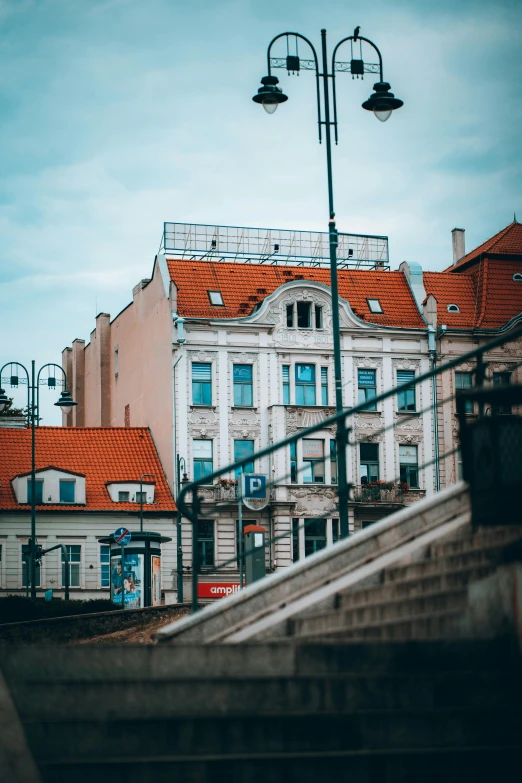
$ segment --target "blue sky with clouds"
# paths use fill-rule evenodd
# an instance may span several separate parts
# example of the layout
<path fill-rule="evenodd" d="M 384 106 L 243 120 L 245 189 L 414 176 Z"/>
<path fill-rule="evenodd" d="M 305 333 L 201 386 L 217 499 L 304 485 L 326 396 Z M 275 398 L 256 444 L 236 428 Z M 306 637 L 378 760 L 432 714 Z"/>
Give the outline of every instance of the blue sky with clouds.
<path fill-rule="evenodd" d="M 0 308 L 4 338 L 0 348 L 0 361 L 60 362 L 62 348 L 77 337 L 89 338 L 96 310 L 115 314 L 130 301 L 132 286 L 150 272 L 165 221 L 325 230 L 328 216 L 324 146 L 318 145 L 313 75 L 277 73 L 290 100 L 271 117 L 250 100 L 266 70 L 266 44 L 279 32 L 296 29 L 320 46 L 320 29 L 326 26 L 331 47 L 360 24 L 362 33 L 375 41 L 383 53 L 385 77 L 406 104 L 384 125 L 359 107 L 371 92 L 372 76 L 361 82 L 342 75 L 337 79 L 340 141 L 334 152 L 334 185 L 339 230 L 389 235 L 392 266 L 405 259 L 419 261 L 425 269 L 442 269 L 451 262 L 451 228 L 465 227 L 468 250 L 522 214 L 521 96 L 522 66 L 519 40 L 522 4 L 511 0 L 347 2 L 343 0 L 230 1 L 130 0 L 0 0 Z M 44 422 L 58 423 L 53 394 L 43 393 Z"/>

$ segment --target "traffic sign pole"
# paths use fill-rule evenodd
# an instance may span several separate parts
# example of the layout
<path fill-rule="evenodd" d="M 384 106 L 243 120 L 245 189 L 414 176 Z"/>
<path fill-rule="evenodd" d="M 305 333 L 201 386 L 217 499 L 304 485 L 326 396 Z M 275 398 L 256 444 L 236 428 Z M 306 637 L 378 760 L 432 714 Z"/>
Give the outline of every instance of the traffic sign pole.
<path fill-rule="evenodd" d="M 125 549 L 125 545 L 123 542 L 121 545 L 121 567 L 122 581 L 121 590 L 122 606 L 122 610 L 125 610 L 124 603 L 125 590 L 124 583 L 124 565 Z"/>
<path fill-rule="evenodd" d="M 238 546 L 240 565 L 239 572 L 240 570 L 240 589 L 243 589 L 244 575 L 244 557 L 243 534 L 242 508 L 243 496 L 243 489 L 242 485 L 243 479 L 243 474 L 242 469 L 239 469 L 238 480 L 238 523 L 239 527 Z"/>

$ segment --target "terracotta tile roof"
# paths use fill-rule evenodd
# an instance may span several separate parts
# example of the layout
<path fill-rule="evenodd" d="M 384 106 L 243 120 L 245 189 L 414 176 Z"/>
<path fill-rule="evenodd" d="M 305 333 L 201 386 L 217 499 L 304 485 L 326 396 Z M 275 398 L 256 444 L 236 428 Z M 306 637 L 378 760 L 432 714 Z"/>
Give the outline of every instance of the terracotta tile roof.
<path fill-rule="evenodd" d="M 318 282 L 329 285 L 329 269 L 308 267 L 276 266 L 171 259 L 167 261 L 171 279 L 178 288 L 178 313 L 184 317 L 207 318 L 234 318 L 249 315 L 256 304 L 287 282 L 299 279 Z M 426 328 L 421 317 L 403 273 L 398 271 L 381 272 L 358 270 L 339 270 L 339 293 L 349 304 L 359 318 L 376 324 L 409 328 Z M 221 291 L 225 306 L 211 306 L 208 295 L 207 291 Z M 381 303 L 383 314 L 371 313 L 366 298 L 378 298 Z"/>
<path fill-rule="evenodd" d="M 476 328 L 485 328 L 489 329 L 501 327 L 515 316 L 522 312 L 522 282 L 513 280 L 513 274 L 522 272 L 522 263 L 516 261 L 498 260 L 493 259 L 483 262 L 481 273 L 481 280 L 483 292 L 482 303 L 476 324 Z"/>
<path fill-rule="evenodd" d="M 460 259 L 456 265 L 450 267 L 445 271 L 452 271 L 459 270 L 470 262 L 476 259 L 482 254 L 509 255 L 522 255 L 522 224 L 514 221 L 492 237 Z"/>
<path fill-rule="evenodd" d="M 36 470 L 51 466 L 86 475 L 86 505 L 44 504 L 37 506 L 38 510 L 67 511 L 77 510 L 100 511 L 137 511 L 137 503 L 112 503 L 105 483 L 134 480 L 138 482 L 142 473 L 152 473 L 155 477 L 155 488 L 154 503 L 146 507 L 147 514 L 173 512 L 175 504 L 169 488 L 149 429 L 140 427 L 86 427 L 70 428 L 40 426 L 36 432 Z M 24 474 L 31 470 L 31 429 L 0 428 L 0 509 L 29 509 L 27 505 L 18 505 L 10 481 L 17 475 Z"/>
<path fill-rule="evenodd" d="M 455 275 L 444 272 L 425 272 L 423 276 L 426 295 L 432 294 L 437 300 L 437 320 L 439 324 L 446 324 L 449 328 L 472 329 L 477 317 L 477 307 L 475 297 L 475 289 L 473 277 L 469 275 Z M 450 303 L 458 305 L 460 312 L 456 313 L 448 312 L 447 307 Z"/>

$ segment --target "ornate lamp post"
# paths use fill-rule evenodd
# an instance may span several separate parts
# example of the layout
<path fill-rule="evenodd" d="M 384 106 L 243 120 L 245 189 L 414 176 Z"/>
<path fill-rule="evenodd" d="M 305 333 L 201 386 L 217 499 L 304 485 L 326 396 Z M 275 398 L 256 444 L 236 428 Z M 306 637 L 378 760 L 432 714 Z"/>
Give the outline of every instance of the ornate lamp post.
<path fill-rule="evenodd" d="M 35 467 L 35 434 L 39 421 L 40 400 L 39 395 L 40 385 L 46 383 L 49 389 L 55 388 L 59 385 L 65 387 L 54 406 L 60 407 L 63 413 L 67 415 L 77 403 L 72 398 L 67 388 L 67 375 L 61 366 L 51 363 L 43 365 L 36 376 L 35 371 L 35 363 L 34 359 L 31 363 L 31 376 L 25 366 L 18 362 L 8 362 L 0 370 L 0 386 L 2 379 L 2 373 L 6 367 L 10 367 L 9 383 L 11 387 L 18 387 L 20 382 L 27 383 L 27 422 L 31 429 L 31 532 L 30 567 L 31 599 L 36 600 L 36 554 L 37 550 L 36 533 L 36 490 Z M 48 379 L 41 379 L 41 372 L 47 368 L 57 368 L 62 374 L 64 380 L 57 380 L 55 375 L 48 372 Z M 3 389 L 0 388 L 0 414 L 4 409 L 9 401 Z M 17 368 L 24 370 L 25 378 L 20 379 Z"/>
<path fill-rule="evenodd" d="M 280 103 L 285 103 L 289 99 L 278 86 L 279 81 L 271 72 L 271 68 L 286 68 L 289 73 L 315 69 L 319 138 L 321 144 L 323 125 L 325 129 L 329 208 L 330 274 L 331 278 L 335 389 L 336 413 L 343 411 L 340 326 L 338 302 L 337 255 L 338 234 L 335 223 L 331 145 L 331 127 L 335 132 L 335 142 L 338 142 L 338 131 L 335 80 L 336 72 L 347 72 L 358 78 L 366 73 L 379 73 L 380 79 L 374 86 L 374 93 L 361 105 L 365 109 L 374 112 L 379 121 L 386 121 L 394 111 L 404 104 L 390 92 L 390 84 L 384 81 L 381 53 L 373 42 L 359 35 L 359 28 L 355 28 L 354 35 L 342 39 L 334 48 L 329 73 L 325 29 L 321 30 L 322 48 L 322 74 L 320 72 L 318 55 L 312 43 L 299 33 L 288 32 L 277 35 L 269 44 L 267 52 L 268 75 L 262 78 L 262 86 L 253 98 L 253 102 L 260 103 L 269 114 L 274 113 Z M 346 451 L 347 433 L 344 418 L 338 419 L 336 439 L 338 464 L 338 482 L 340 533 L 341 537 L 348 537 L 348 511 L 349 489 L 346 473 Z M 287 58 L 271 58 L 271 49 L 275 42 L 285 36 L 287 40 Z M 365 63 L 362 58 L 362 41 L 374 49 L 378 57 L 378 64 Z M 349 41 L 351 48 L 351 62 L 339 62 L 336 58 L 339 48 Z M 298 39 L 304 41 L 312 50 L 313 60 L 302 60 L 298 54 Z M 295 54 L 289 54 L 289 43 L 291 37 L 295 38 Z M 354 45 L 359 42 L 360 56 L 354 58 Z M 333 120 L 330 113 L 330 83 L 331 79 Z M 323 111 L 321 107 L 321 78 L 322 89 Z"/>

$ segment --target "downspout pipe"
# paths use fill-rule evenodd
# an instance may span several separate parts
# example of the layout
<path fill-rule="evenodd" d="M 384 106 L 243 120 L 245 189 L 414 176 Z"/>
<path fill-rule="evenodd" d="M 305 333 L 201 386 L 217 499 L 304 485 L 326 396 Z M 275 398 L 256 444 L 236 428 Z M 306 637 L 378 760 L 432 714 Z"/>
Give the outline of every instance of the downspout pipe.
<path fill-rule="evenodd" d="M 440 492 L 440 454 L 439 445 L 438 422 L 437 387 L 437 379 L 435 374 L 432 375 L 432 407 L 433 427 L 434 449 L 434 462 L 435 484 L 435 491 Z M 433 326 L 428 325 L 428 349 L 430 360 L 430 368 L 433 373 L 437 365 L 436 330 Z"/>

